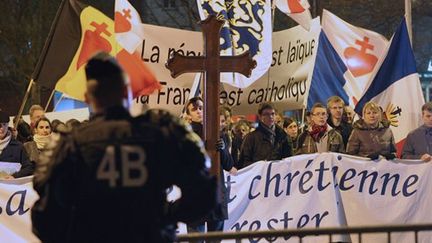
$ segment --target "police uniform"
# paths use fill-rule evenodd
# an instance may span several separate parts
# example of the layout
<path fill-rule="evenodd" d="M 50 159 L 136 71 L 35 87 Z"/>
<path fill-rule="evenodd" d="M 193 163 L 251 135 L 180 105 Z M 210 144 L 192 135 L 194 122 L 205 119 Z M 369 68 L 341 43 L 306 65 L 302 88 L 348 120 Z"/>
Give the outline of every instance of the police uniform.
<path fill-rule="evenodd" d="M 176 221 L 188 222 L 200 218 L 216 205 L 216 179 L 209 177 L 206 165 L 209 160 L 198 137 L 180 120 L 163 111 L 152 110 L 136 118 L 131 118 L 128 112 L 122 107 L 110 107 L 105 113 L 94 116 L 89 123 L 69 133 L 63 134 L 49 145 L 47 150 L 41 157 L 41 161 L 37 166 L 34 179 L 34 186 L 40 196 L 32 210 L 33 231 L 45 242 L 173 242 Z M 172 204 L 166 203 L 166 190 L 173 184 L 179 186 L 182 191 L 182 198 Z"/>
<path fill-rule="evenodd" d="M 133 119 L 121 105 L 121 97 L 125 88 L 123 72 L 114 59 L 105 53 L 99 53 L 89 60 L 86 67 L 88 101 L 98 114 L 91 118 L 89 123 L 62 135 L 53 142 L 43 154 L 35 172 L 34 185 L 40 196 L 32 210 L 32 219 L 35 233 L 45 242 L 168 242 L 173 241 L 177 221 L 187 222 L 201 217 L 210 211 L 216 203 L 216 180 L 209 176 L 206 164 L 209 160 L 198 137 L 178 119 L 163 111 L 152 111 Z M 182 191 L 182 198 L 172 204 L 166 202 L 166 190 L 175 183 Z"/>

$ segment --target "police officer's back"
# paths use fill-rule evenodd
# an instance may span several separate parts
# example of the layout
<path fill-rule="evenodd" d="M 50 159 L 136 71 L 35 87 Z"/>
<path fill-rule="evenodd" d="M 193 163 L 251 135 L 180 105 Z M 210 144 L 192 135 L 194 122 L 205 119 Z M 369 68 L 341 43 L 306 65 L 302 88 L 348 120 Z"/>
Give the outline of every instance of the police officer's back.
<path fill-rule="evenodd" d="M 96 112 L 89 123 L 53 141 L 48 152 L 43 155 L 34 177 L 34 185 L 41 197 L 32 209 L 32 220 L 35 233 L 45 242 L 161 242 L 172 241 L 175 229 L 175 223 L 179 220 L 187 222 L 204 216 L 215 204 L 215 181 L 209 177 L 204 164 L 208 158 L 195 135 L 176 118 L 163 111 L 150 111 L 138 118 L 131 118 L 128 111 L 121 106 L 124 89 L 123 73 L 113 59 L 106 54 L 100 53 L 89 61 L 86 67 L 87 81 L 86 99 Z M 174 183 L 182 189 L 182 198 L 173 204 L 166 204 L 166 189 Z"/>

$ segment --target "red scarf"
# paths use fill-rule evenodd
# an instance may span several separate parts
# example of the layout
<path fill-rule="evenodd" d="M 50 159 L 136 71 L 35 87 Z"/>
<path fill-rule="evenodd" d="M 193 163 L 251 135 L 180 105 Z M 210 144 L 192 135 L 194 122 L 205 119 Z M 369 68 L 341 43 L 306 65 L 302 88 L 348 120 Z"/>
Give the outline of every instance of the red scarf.
<path fill-rule="evenodd" d="M 327 130 L 327 124 L 321 126 L 313 124 L 312 127 L 311 131 L 309 133 L 315 142 L 318 142 L 323 135 L 324 135 Z"/>

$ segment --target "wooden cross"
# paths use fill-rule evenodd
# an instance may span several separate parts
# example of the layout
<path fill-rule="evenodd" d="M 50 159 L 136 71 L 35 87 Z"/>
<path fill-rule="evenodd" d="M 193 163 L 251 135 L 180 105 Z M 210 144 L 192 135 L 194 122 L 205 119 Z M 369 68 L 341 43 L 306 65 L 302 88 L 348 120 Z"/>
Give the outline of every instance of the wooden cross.
<path fill-rule="evenodd" d="M 253 68 L 256 66 L 256 62 L 251 58 L 248 51 L 238 56 L 220 56 L 220 31 L 224 23 L 224 20 L 219 20 L 213 15 L 209 15 L 209 17 L 199 23 L 201 25 L 204 39 L 204 56 L 189 56 L 187 57 L 174 51 L 172 55 L 167 61 L 166 66 L 171 72 L 171 76 L 175 78 L 184 73 L 191 72 L 205 72 L 204 91 L 204 120 L 203 118 L 204 132 L 203 137 L 205 142 L 206 148 L 212 161 L 211 174 L 219 176 L 220 170 L 219 154 L 216 149 L 216 143 L 220 136 L 219 115 L 219 110 L 220 72 L 237 72 L 249 77 Z"/>

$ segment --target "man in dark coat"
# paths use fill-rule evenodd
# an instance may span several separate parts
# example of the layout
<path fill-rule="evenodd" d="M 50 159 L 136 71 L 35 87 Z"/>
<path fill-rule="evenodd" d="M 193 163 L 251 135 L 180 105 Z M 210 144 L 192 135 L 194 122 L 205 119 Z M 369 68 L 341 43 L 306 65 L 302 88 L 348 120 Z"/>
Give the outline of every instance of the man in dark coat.
<path fill-rule="evenodd" d="M 432 161 L 432 102 L 428 102 L 422 106 L 422 115 L 423 125 L 410 132 L 407 137 L 403 148 L 402 155 L 402 159 L 419 159 L 423 161 L 428 162 Z"/>
<path fill-rule="evenodd" d="M 292 148 L 287 135 L 283 129 L 275 124 L 275 109 L 272 103 L 261 103 L 258 110 L 259 124 L 255 131 L 251 132 L 246 136 L 241 148 L 239 166 L 241 168 L 245 167 L 255 162 L 263 160 L 280 160 L 287 157 L 292 156 Z"/>
<path fill-rule="evenodd" d="M 0 110 L 0 161 L 3 162 L 20 163 L 21 167 L 19 171 L 5 177 L 2 179 L 10 179 L 22 177 L 32 175 L 34 171 L 34 165 L 29 159 L 22 144 L 13 137 L 12 133 L 8 130 L 9 116 Z"/>
<path fill-rule="evenodd" d="M 122 105 L 126 87 L 124 80 L 124 74 L 115 59 L 104 53 L 99 53 L 86 64 L 87 86 L 86 98 L 94 113 L 90 122 L 61 136 L 50 144 L 37 165 L 34 180 L 34 186 L 40 197 L 32 209 L 33 231 L 45 242 L 173 242 L 175 235 L 176 221 L 188 222 L 201 218 L 209 213 L 216 204 L 216 179 L 209 176 L 207 165 L 211 163 L 197 136 L 182 121 L 166 112 L 156 110 L 150 111 L 136 118 L 132 118 L 129 113 Z M 167 203 L 167 191 L 172 185 L 176 185 L 181 189 L 182 197 L 173 203 Z"/>

